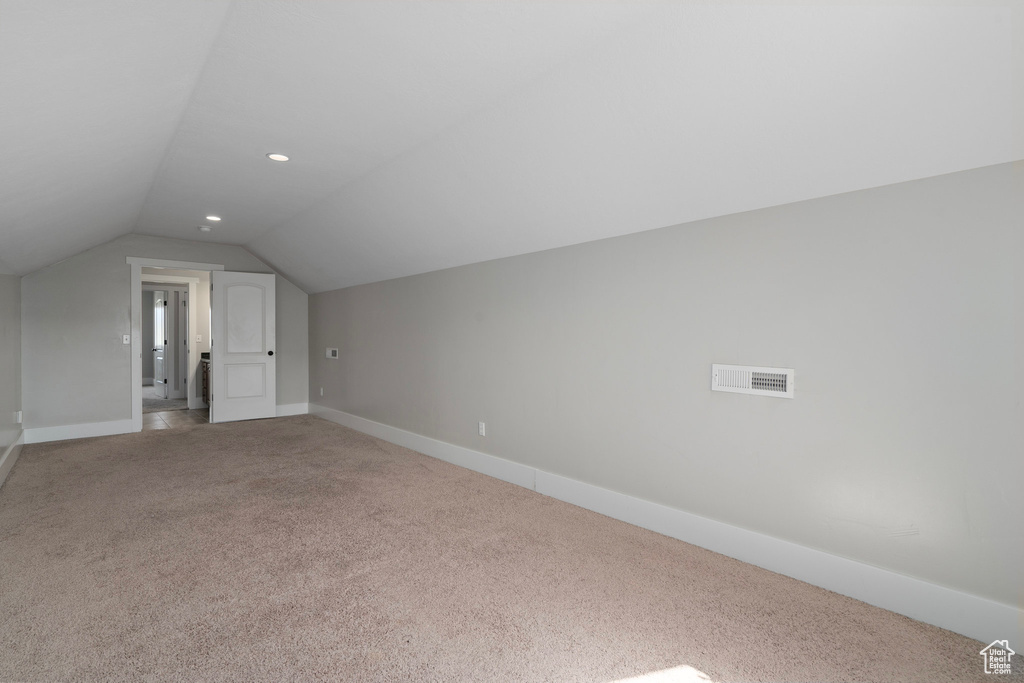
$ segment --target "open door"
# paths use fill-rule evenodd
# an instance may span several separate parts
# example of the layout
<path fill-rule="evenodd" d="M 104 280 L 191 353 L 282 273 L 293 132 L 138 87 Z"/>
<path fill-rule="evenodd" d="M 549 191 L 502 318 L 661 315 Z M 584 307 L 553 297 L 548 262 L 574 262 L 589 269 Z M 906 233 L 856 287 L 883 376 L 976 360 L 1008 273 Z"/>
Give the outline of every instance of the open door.
<path fill-rule="evenodd" d="M 166 354 L 167 338 L 166 319 L 167 291 L 155 291 L 154 296 L 154 308 L 153 315 L 154 327 L 153 367 L 154 389 L 160 398 L 168 399 L 168 377 L 166 363 Z"/>
<path fill-rule="evenodd" d="M 223 422 L 272 417 L 276 416 L 275 275 L 266 274 L 212 271 L 211 383 L 210 422 Z"/>
<path fill-rule="evenodd" d="M 188 299 L 187 289 L 176 287 L 166 291 L 165 322 L 166 333 L 164 339 L 169 340 L 164 349 L 164 366 L 166 371 L 163 377 L 167 377 L 166 399 L 187 399 L 187 368 L 189 360 L 187 339 L 188 329 L 187 303 Z"/>

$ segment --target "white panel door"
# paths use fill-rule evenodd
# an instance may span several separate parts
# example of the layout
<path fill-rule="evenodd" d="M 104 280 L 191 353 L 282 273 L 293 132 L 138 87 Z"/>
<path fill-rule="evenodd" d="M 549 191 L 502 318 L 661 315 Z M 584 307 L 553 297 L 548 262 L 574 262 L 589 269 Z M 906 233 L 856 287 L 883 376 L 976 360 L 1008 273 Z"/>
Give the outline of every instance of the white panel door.
<path fill-rule="evenodd" d="M 275 275 L 219 271 L 212 271 L 211 383 L 210 422 L 223 422 L 272 417 L 276 416 Z"/>
<path fill-rule="evenodd" d="M 166 364 L 166 348 L 167 344 L 166 313 L 167 291 L 155 291 L 154 296 L 154 307 L 153 311 L 154 331 L 153 365 L 154 389 L 160 398 L 169 398 L 167 389 L 168 379 Z"/>

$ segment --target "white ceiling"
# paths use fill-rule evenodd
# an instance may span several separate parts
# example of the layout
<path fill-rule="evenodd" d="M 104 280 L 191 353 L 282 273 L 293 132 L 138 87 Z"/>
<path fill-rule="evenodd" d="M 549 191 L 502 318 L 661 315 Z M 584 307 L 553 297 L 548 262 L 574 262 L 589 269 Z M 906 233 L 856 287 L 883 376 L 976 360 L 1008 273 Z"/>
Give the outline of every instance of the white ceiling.
<path fill-rule="evenodd" d="M 234 0 L 0 0 L 0 269 L 24 274 L 128 232 L 244 245 L 311 293 L 624 234 L 710 217 L 1024 158 L 1024 2 L 831 5 L 485 0 Z M 195 230 L 211 212 L 225 218 L 209 236 Z M 268 151 L 291 155 L 287 164 L 268 161 Z"/>

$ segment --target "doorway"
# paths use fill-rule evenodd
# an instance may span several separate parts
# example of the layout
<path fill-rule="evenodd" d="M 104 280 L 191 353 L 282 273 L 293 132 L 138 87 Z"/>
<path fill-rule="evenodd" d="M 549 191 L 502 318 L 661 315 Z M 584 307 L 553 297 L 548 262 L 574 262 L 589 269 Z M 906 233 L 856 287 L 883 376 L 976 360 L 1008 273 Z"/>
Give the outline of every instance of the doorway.
<path fill-rule="evenodd" d="M 128 258 L 132 269 L 132 418 L 135 431 L 172 428 L 209 422 L 208 406 L 203 400 L 200 358 L 210 355 L 210 271 L 223 266 Z"/>
<path fill-rule="evenodd" d="M 171 283 L 159 283 L 149 280 L 148 275 L 142 286 L 141 326 L 143 341 L 142 361 L 143 367 L 142 390 L 143 414 L 176 410 L 188 410 L 189 378 L 189 295 L 187 286 Z"/>
<path fill-rule="evenodd" d="M 271 273 L 227 272 L 222 265 L 127 257 L 126 261 L 131 269 L 131 295 L 132 421 L 133 431 L 142 431 L 145 423 L 153 424 L 156 413 L 143 413 L 143 353 L 156 355 L 157 344 L 143 347 L 143 281 L 158 285 L 188 284 L 187 333 L 181 345 L 186 347 L 188 371 L 184 380 L 189 410 L 160 413 L 163 420 L 181 421 L 186 414 L 197 419 L 196 410 L 206 410 L 202 421 L 219 422 L 276 417 L 278 412 L 276 397 L 276 276 Z M 154 355 L 154 391 L 163 391 L 156 383 L 156 360 L 166 361 L 166 357 Z M 213 338 L 219 339 L 217 348 L 212 347 Z M 162 292 L 171 288 L 156 287 Z"/>

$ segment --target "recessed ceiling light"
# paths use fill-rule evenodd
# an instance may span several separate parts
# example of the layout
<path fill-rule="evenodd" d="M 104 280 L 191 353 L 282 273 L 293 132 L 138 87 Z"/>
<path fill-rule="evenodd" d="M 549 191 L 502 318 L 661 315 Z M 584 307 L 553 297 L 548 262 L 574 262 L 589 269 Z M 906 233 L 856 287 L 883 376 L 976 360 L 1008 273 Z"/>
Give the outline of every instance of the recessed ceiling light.
<path fill-rule="evenodd" d="M 215 221 L 215 222 L 223 220 L 218 216 L 211 215 L 206 217 L 206 220 L 211 221 Z"/>
<path fill-rule="evenodd" d="M 212 231 L 212 227 L 207 225 L 201 225 L 196 228 L 201 232 L 206 233 L 208 233 Z"/>
<path fill-rule="evenodd" d="M 277 153 L 270 153 L 265 156 L 274 161 L 283 162 L 289 161 L 289 157 L 285 155 Z"/>

